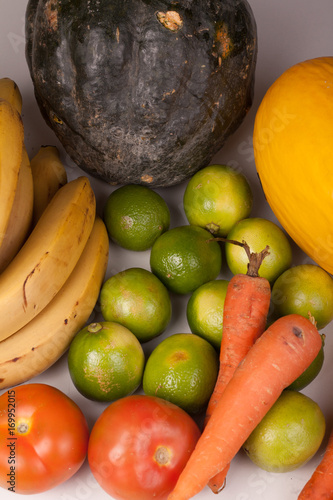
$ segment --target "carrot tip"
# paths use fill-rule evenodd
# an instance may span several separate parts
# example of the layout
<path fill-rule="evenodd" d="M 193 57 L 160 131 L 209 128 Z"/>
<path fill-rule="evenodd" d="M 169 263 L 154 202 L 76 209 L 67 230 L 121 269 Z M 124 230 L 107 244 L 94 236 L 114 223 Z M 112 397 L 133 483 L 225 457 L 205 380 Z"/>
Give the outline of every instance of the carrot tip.
<path fill-rule="evenodd" d="M 209 486 L 211 490 L 214 494 L 218 494 L 219 493 L 225 488 L 226 484 L 226 480 L 225 478 L 221 486 L 220 483 L 210 483 Z"/>

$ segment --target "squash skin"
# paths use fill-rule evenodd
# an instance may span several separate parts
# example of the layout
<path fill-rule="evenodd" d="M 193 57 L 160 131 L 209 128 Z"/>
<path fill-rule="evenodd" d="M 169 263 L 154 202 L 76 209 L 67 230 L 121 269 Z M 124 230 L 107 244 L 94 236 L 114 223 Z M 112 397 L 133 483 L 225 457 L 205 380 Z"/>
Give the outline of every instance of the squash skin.
<path fill-rule="evenodd" d="M 84 171 L 113 185 L 133 183 L 164 187 L 180 183 L 208 164 L 212 158 L 222 147 L 228 137 L 239 127 L 252 104 L 257 53 L 257 36 L 254 16 L 246 0 L 186 0 L 171 2 L 164 0 L 101 0 L 93 6 L 89 0 L 29 0 L 26 13 L 26 57 L 35 91 L 36 100 L 47 123 L 52 128 L 72 160 Z M 175 11 L 182 24 L 168 28 L 158 18 L 157 13 L 166 13 Z"/>

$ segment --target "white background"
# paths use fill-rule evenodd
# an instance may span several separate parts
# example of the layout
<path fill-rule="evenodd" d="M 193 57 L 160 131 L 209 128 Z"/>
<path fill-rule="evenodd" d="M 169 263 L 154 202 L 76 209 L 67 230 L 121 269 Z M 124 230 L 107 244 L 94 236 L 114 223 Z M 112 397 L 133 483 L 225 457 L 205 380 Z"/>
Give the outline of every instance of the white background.
<path fill-rule="evenodd" d="M 254 117 L 259 104 L 270 84 L 286 69 L 297 62 L 314 57 L 333 55 L 333 0 L 249 0 L 257 22 L 259 48 L 256 75 L 255 98 L 252 108 L 242 125 L 212 161 L 216 163 L 229 163 L 246 174 L 254 193 L 254 205 L 252 216 L 266 217 L 277 222 L 266 203 L 257 178 L 252 152 L 252 133 Z M 24 23 L 26 0 L 0 0 L 0 77 L 8 76 L 17 82 L 23 97 L 23 117 L 27 150 L 31 158 L 43 144 L 57 145 L 66 164 L 69 180 L 83 173 L 69 160 L 52 132 L 43 121 L 34 99 L 32 86 L 25 59 L 24 48 Z M 195 497 L 199 500 L 211 500 L 218 497 L 233 500 L 295 500 L 320 459 L 328 436 L 314 458 L 306 465 L 291 473 L 275 474 L 267 473 L 253 465 L 241 451 L 234 460 L 228 475 L 228 486 L 217 497 L 207 488 Z M 333 402 L 331 390 L 333 377 L 333 327 L 331 323 L 324 331 L 326 335 L 325 360 L 323 369 L 315 381 L 303 391 L 319 404 L 326 417 L 328 433 L 332 426 Z M 33 499 L 84 500 L 110 498 L 95 481 L 86 462 L 78 473 L 70 480 L 49 492 L 29 497 Z M 46 382 L 62 390 L 78 403 L 85 415 L 90 427 L 107 405 L 88 401 L 77 392 L 68 375 L 66 354 L 58 362 L 32 381 Z M 134 266 L 144 267 L 149 270 L 149 252 L 130 252 L 111 245 L 107 277 L 119 271 Z M 171 227 L 187 223 L 182 206 L 182 197 L 186 183 L 175 187 L 156 190 L 167 200 L 171 213 Z M 170 334 L 189 331 L 185 313 L 188 297 L 173 297 L 173 318 L 167 330 L 159 340 Z M 101 215 L 106 198 L 113 188 L 95 179 L 91 180 L 97 199 L 98 210 Z M 311 262 L 309 258 L 293 246 L 295 264 Z M 13 494 L 0 489 L 0 499 L 13 498 Z M 148 354 L 154 346 L 154 341 L 146 345 L 145 349 Z"/>

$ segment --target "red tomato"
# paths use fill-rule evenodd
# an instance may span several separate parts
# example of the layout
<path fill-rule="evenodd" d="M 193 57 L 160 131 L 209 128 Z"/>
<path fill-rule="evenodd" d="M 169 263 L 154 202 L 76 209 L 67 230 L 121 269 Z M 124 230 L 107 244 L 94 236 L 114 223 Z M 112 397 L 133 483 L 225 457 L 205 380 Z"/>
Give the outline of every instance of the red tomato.
<path fill-rule="evenodd" d="M 114 498 L 120 500 L 165 500 L 174 487 L 179 476 L 190 456 L 200 435 L 200 431 L 196 423 L 186 412 L 175 405 L 159 398 L 145 395 L 131 395 L 118 400 L 110 404 L 99 417 L 91 432 L 88 449 L 88 461 L 93 474 L 103 489 Z"/>
<path fill-rule="evenodd" d="M 22 494 L 32 494 L 46 491 L 67 480 L 79 469 L 86 457 L 89 437 L 89 432 L 86 420 L 81 410 L 72 400 L 59 390 L 46 384 L 37 384 L 33 383 L 15 387 L 2 394 L 0 398 L 0 486 L 9 490 Z"/>

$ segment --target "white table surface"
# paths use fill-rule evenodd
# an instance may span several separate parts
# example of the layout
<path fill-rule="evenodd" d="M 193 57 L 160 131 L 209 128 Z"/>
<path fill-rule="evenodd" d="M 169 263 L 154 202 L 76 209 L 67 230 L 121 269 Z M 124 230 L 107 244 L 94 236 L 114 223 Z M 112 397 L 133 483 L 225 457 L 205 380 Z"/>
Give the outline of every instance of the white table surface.
<path fill-rule="evenodd" d="M 254 117 L 259 104 L 270 84 L 286 69 L 297 62 L 314 57 L 333 55 L 333 0 L 249 0 L 257 22 L 259 48 L 256 75 L 255 99 L 251 110 L 242 125 L 211 162 L 228 163 L 244 172 L 250 182 L 254 195 L 254 205 L 252 215 L 276 220 L 265 200 L 258 181 L 253 158 L 252 135 Z M 30 157 L 36 153 L 41 145 L 49 144 L 56 145 L 60 150 L 70 179 L 84 173 L 72 164 L 53 133 L 44 122 L 34 99 L 33 90 L 25 59 L 24 21 L 27 0 L 0 0 L 0 77 L 8 76 L 17 82 L 23 97 L 23 117 L 27 149 Z M 326 436 L 322 446 L 314 458 L 304 466 L 293 472 L 280 474 L 267 473 L 254 465 L 243 453 L 239 453 L 232 463 L 228 476 L 228 487 L 216 497 L 207 487 L 195 497 L 199 500 L 212 500 L 216 498 L 233 500 L 296 500 L 298 494 L 320 460 L 326 441 Z M 315 381 L 302 391 L 318 403 L 325 415 L 327 423 L 327 432 L 331 429 L 333 421 L 333 401 L 331 391 L 333 376 L 333 323 L 323 330 L 326 336 L 325 357 L 324 367 Z M 86 462 L 78 473 L 65 483 L 48 492 L 30 496 L 31 499 L 83 500 L 98 499 L 102 500 L 111 498 L 97 485 Z M 30 382 L 45 382 L 62 390 L 78 403 L 85 415 L 90 427 L 107 405 L 86 400 L 74 387 L 68 374 L 66 354 L 56 364 Z M 126 268 L 137 266 L 149 269 L 149 251 L 139 253 L 126 251 L 111 244 L 107 277 Z M 175 187 L 156 190 L 167 200 L 171 213 L 171 227 L 187 223 L 182 206 L 182 197 L 186 182 Z M 189 331 L 185 313 L 188 296 L 173 298 L 173 319 L 163 336 Z M 100 181 L 90 178 L 96 194 L 98 209 L 100 214 L 107 196 L 114 189 Z M 295 264 L 308 263 L 312 261 L 293 245 Z M 0 499 L 14 499 L 12 494 L 3 488 L 0 492 Z M 147 355 L 155 345 L 153 340 L 145 348 Z M 24 497 L 17 494 L 16 498 Z"/>

